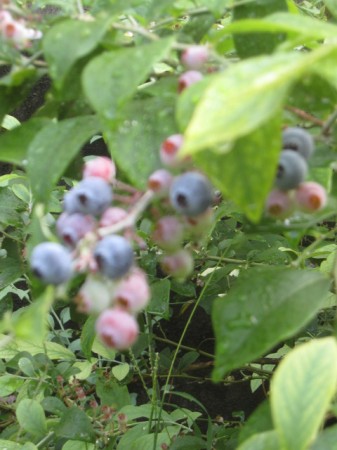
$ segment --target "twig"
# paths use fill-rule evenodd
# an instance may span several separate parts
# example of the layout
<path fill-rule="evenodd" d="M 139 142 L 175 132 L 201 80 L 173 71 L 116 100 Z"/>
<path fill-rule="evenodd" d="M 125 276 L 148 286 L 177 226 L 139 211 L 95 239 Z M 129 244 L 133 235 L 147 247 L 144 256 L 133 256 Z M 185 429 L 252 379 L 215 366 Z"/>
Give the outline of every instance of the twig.
<path fill-rule="evenodd" d="M 147 190 L 144 194 L 139 200 L 136 205 L 129 213 L 124 219 L 113 225 L 109 227 L 105 227 L 98 230 L 98 236 L 102 237 L 119 232 L 125 229 L 133 226 L 137 220 L 139 216 L 147 207 L 153 198 L 155 194 L 152 190 Z"/>
<path fill-rule="evenodd" d="M 327 136 L 330 134 L 330 130 L 332 126 L 337 119 L 337 108 L 328 118 L 323 124 L 321 133 L 323 136 Z"/>
<path fill-rule="evenodd" d="M 313 123 L 321 127 L 324 125 L 324 122 L 316 117 L 310 114 L 305 111 L 295 107 L 289 106 L 285 106 L 285 109 L 292 112 L 302 119 Z"/>

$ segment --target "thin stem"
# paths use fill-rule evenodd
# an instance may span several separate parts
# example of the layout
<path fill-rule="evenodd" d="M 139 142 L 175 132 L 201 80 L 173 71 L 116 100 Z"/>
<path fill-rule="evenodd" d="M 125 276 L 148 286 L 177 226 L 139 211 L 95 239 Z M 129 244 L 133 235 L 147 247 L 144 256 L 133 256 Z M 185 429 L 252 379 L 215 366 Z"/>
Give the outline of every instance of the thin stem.
<path fill-rule="evenodd" d="M 292 264 L 295 267 L 299 267 L 306 259 L 310 258 L 311 255 L 318 245 L 328 238 L 332 237 L 336 234 L 337 228 L 337 226 L 335 227 L 325 234 L 323 234 L 317 238 L 314 242 L 304 249 L 303 251 L 298 257 Z"/>
<path fill-rule="evenodd" d="M 38 447 L 36 448 L 42 448 L 40 449 L 44 448 L 45 444 L 47 444 L 54 435 L 55 434 L 52 430 L 50 433 L 45 436 L 42 440 L 38 442 L 36 446 Z"/>
<path fill-rule="evenodd" d="M 196 348 L 194 348 L 184 345 L 183 346 L 181 343 L 180 348 L 185 350 L 198 352 L 199 354 L 210 358 L 214 358 L 215 356 L 209 353 L 203 351 Z M 158 341 L 172 345 L 176 346 L 177 348 L 179 344 L 171 340 L 162 338 L 155 336 L 153 336 L 154 339 Z"/>
<path fill-rule="evenodd" d="M 126 25 L 118 23 L 113 23 L 112 26 L 114 29 L 123 31 L 128 32 L 130 32 L 141 35 L 153 41 L 155 41 L 159 39 L 159 37 L 155 34 L 151 32 L 140 26 Z"/>
<path fill-rule="evenodd" d="M 322 127 L 324 124 L 324 122 L 316 117 L 310 114 L 305 111 L 295 107 L 290 106 L 286 106 L 285 109 L 295 114 L 302 119 L 310 122 L 314 123 L 314 124 Z"/>
<path fill-rule="evenodd" d="M 323 124 L 321 134 L 324 136 L 328 136 L 330 133 L 330 131 L 334 123 L 337 119 L 337 108 L 327 119 Z"/>
<path fill-rule="evenodd" d="M 143 387 L 150 401 L 151 401 L 151 397 L 148 391 L 148 389 L 144 379 L 137 361 L 130 347 L 129 352 L 129 353 L 131 361 L 135 368 L 141 381 Z"/>
<path fill-rule="evenodd" d="M 153 191 L 149 190 L 144 193 L 144 194 L 139 200 L 135 206 L 124 219 L 113 225 L 109 227 L 105 227 L 98 230 L 98 236 L 103 237 L 112 234 L 117 233 L 127 228 L 134 226 L 138 218 L 141 214 L 147 207 L 155 195 Z"/>

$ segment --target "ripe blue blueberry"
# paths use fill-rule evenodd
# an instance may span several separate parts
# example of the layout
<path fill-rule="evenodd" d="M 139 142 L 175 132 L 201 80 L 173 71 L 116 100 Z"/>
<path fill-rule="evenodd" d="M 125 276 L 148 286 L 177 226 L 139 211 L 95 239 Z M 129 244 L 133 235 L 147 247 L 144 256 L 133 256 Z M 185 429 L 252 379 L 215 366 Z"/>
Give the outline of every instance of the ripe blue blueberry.
<path fill-rule="evenodd" d="M 297 188 L 299 185 L 305 178 L 308 169 L 306 161 L 300 154 L 291 150 L 285 150 L 281 152 L 281 153 L 276 176 L 275 185 L 281 190 L 285 191 Z"/>
<path fill-rule="evenodd" d="M 55 285 L 62 284 L 70 278 L 72 274 L 72 261 L 70 253 L 65 247 L 58 243 L 52 242 L 43 242 L 35 247 L 32 252 L 30 259 L 30 266 L 33 274 L 43 282 L 47 284 L 51 284 Z"/>
<path fill-rule="evenodd" d="M 204 212 L 207 208 L 211 206 L 213 199 L 213 190 L 207 178 L 203 175 L 197 172 L 187 172 L 175 178 L 170 189 L 170 200 L 173 207 L 176 211 L 187 216 L 196 216 Z"/>
<path fill-rule="evenodd" d="M 101 214 L 110 206 L 113 196 L 111 186 L 103 179 L 99 177 L 89 177 L 84 179 L 80 182 L 67 193 L 64 198 L 64 210 L 70 214 L 77 213 L 88 214 L 96 216 Z"/>
<path fill-rule="evenodd" d="M 94 257 L 101 273 L 109 278 L 114 279 L 124 276 L 130 269 L 133 263 L 133 250 L 128 240 L 122 236 L 116 235 L 110 235 L 98 242 L 94 250 Z"/>
<path fill-rule="evenodd" d="M 303 129 L 299 127 L 289 127 L 283 131 L 282 136 L 282 149 L 292 150 L 298 152 L 304 159 L 308 160 L 314 151 L 314 142 L 312 137 L 310 133 Z"/>

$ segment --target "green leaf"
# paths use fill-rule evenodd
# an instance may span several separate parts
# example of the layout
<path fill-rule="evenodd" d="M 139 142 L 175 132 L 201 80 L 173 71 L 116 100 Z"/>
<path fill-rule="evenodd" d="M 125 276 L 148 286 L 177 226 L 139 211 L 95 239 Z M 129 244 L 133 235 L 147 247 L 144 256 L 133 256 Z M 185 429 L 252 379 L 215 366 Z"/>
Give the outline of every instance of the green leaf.
<path fill-rule="evenodd" d="M 21 450 L 38 450 L 38 447 L 34 444 L 30 442 L 27 442 L 19 448 L 21 448 Z"/>
<path fill-rule="evenodd" d="M 233 146 L 232 151 L 226 154 L 220 155 L 216 153 L 208 151 L 198 154 L 196 159 L 199 165 L 224 195 L 232 200 L 238 205 L 251 221 L 258 222 L 265 208 L 265 200 L 272 187 L 275 178 L 276 168 L 278 162 L 281 145 L 281 115 L 279 114 L 272 119 L 261 126 L 251 133 L 237 140 Z"/>
<path fill-rule="evenodd" d="M 285 39 L 285 36 L 281 34 L 277 35 L 266 33 L 254 33 L 243 36 L 234 34 L 234 41 L 236 50 L 239 56 L 243 58 L 254 56 L 261 54 L 270 53 Z M 286 0 L 260 0 L 245 4 L 237 5 L 233 11 L 233 21 L 249 18 L 260 18 L 276 12 L 277 11 L 288 11 Z"/>
<path fill-rule="evenodd" d="M 195 110 L 191 121 L 185 133 L 184 144 L 180 152 L 182 156 L 195 153 L 208 148 L 213 148 L 220 152 L 226 152 L 232 148 L 228 145 L 232 141 L 249 133 L 274 116 L 282 104 L 290 84 L 300 77 L 303 73 L 307 74 L 310 66 L 333 54 L 335 47 L 331 46 L 322 46 L 307 54 L 298 53 L 278 54 L 266 57 L 251 58 L 236 64 L 214 77 L 212 81 L 204 92 Z"/>
<path fill-rule="evenodd" d="M 95 325 L 96 321 L 96 317 L 92 316 L 89 316 L 84 325 L 82 329 L 81 338 L 80 337 L 82 351 L 84 355 L 89 361 L 91 360 L 91 356 L 93 344 L 96 334 Z"/>
<path fill-rule="evenodd" d="M 229 33 L 244 33 L 259 32 L 278 33 L 283 32 L 297 37 L 299 35 L 308 38 L 311 40 L 323 39 L 331 37 L 332 39 L 336 34 L 336 26 L 305 15 L 297 15 L 285 13 L 277 13 L 269 15 L 262 20 L 250 18 L 231 23 L 225 30 Z"/>
<path fill-rule="evenodd" d="M 274 431 L 269 431 L 262 433 L 253 435 L 252 437 L 239 446 L 237 450 L 286 450 L 280 447 L 277 433 L 273 430 Z"/>
<path fill-rule="evenodd" d="M 5 375 L 0 377 L 0 397 L 5 397 L 15 392 L 16 391 L 23 385 L 24 381 L 23 379 L 18 378 L 13 375 Z"/>
<path fill-rule="evenodd" d="M 195 436 L 178 436 L 174 441 L 172 445 L 170 445 L 170 450 L 199 450 L 206 449 L 207 447 L 207 443 L 200 438 Z"/>
<path fill-rule="evenodd" d="M 62 446 L 62 450 L 95 450 L 96 448 L 95 444 L 88 443 L 86 442 L 72 440 L 67 442 Z"/>
<path fill-rule="evenodd" d="M 167 56 L 172 44 L 172 38 L 163 39 L 144 45 L 105 53 L 91 60 L 84 70 L 82 79 L 84 91 L 93 107 L 96 111 L 109 120 L 117 118 L 117 112 L 122 105 L 130 98 L 137 89 L 138 85 L 145 81 L 152 68 L 153 64 Z"/>
<path fill-rule="evenodd" d="M 20 121 L 18 120 L 13 116 L 9 115 L 5 115 L 5 116 L 1 124 L 1 127 L 7 130 L 11 130 L 19 126 L 20 126 Z"/>
<path fill-rule="evenodd" d="M 213 377 L 215 381 L 220 381 L 224 374 L 264 354 L 280 341 L 290 337 L 310 321 L 323 305 L 328 292 L 330 281 L 317 271 L 311 270 L 294 270 L 281 267 L 256 267 L 244 271 L 226 296 L 215 300 L 212 313 L 212 318 L 216 340 L 216 356 Z"/>
<path fill-rule="evenodd" d="M 112 18 L 102 20 L 88 21 L 81 21 L 73 19 L 69 19 L 55 25 L 47 32 L 43 41 L 43 48 L 45 56 L 50 68 L 50 73 L 54 80 L 56 87 L 61 88 L 67 74 L 77 60 L 85 56 L 94 50 L 102 39 L 107 31 Z"/>
<path fill-rule="evenodd" d="M 155 434 L 149 434 L 141 437 L 132 442 L 129 448 L 131 450 L 147 450 L 155 448 L 158 449 L 163 448 L 162 445 L 164 444 L 168 445 L 170 443 L 170 439 L 167 433 L 161 432 L 163 433 L 158 433 L 156 436 L 156 440 L 157 444 L 154 448 L 155 438 Z"/>
<path fill-rule="evenodd" d="M 272 380 L 271 389 L 271 405 L 274 424 L 280 440 L 282 448 L 289 450 L 305 450 L 316 436 L 323 421 L 331 400 L 336 391 L 337 369 L 337 345 L 334 338 L 326 338 L 317 340 L 313 340 L 296 348 L 287 355 L 278 368 Z"/>
<path fill-rule="evenodd" d="M 21 277 L 23 270 L 20 263 L 17 259 L 6 257 L 8 258 L 0 259 L 0 291 Z M 1 204 L 1 209 L 3 206 Z"/>
<path fill-rule="evenodd" d="M 25 308 L 19 310 L 18 314 L 13 317 L 13 326 L 16 337 L 30 342 L 36 344 L 43 345 L 48 329 L 48 318 L 49 310 L 54 299 L 54 292 L 53 288 L 49 287 L 45 291 L 41 298 L 35 300 L 32 304 Z"/>
<path fill-rule="evenodd" d="M 58 398 L 56 397 L 46 397 L 42 400 L 41 405 L 45 411 L 59 416 L 66 412 L 67 409 L 63 402 Z"/>
<path fill-rule="evenodd" d="M 321 432 L 318 436 L 314 443 L 310 446 L 310 450 L 337 450 L 337 425 L 334 425 L 329 427 Z"/>
<path fill-rule="evenodd" d="M 92 347 L 92 352 L 96 353 L 104 358 L 108 360 L 114 360 L 116 355 L 116 351 L 114 349 L 110 348 L 109 348 L 102 343 L 96 335 Z"/>
<path fill-rule="evenodd" d="M 65 438 L 87 442 L 94 442 L 95 438 L 95 432 L 89 419 L 85 412 L 75 406 L 73 406 L 64 413 L 58 425 L 55 430 L 56 435 Z"/>
<path fill-rule="evenodd" d="M 147 308 L 148 313 L 159 315 L 166 319 L 170 318 L 169 317 L 169 311 L 170 289 L 171 285 L 170 281 L 166 279 L 167 280 L 161 280 L 157 281 L 151 285 L 151 300 Z"/>
<path fill-rule="evenodd" d="M 18 366 L 19 368 L 23 373 L 29 377 L 34 377 L 36 374 L 34 366 L 31 360 L 32 359 L 30 359 L 26 357 L 22 357 L 18 362 Z"/>
<path fill-rule="evenodd" d="M 22 448 L 21 444 L 18 444 L 14 442 L 0 439 L 0 448 L 7 450 L 22 450 Z"/>
<path fill-rule="evenodd" d="M 43 408 L 38 401 L 30 399 L 23 399 L 19 404 L 16 411 L 16 415 L 19 423 L 22 428 L 26 431 L 30 433 L 35 436 L 40 436 L 47 432 L 46 420 Z"/>
<path fill-rule="evenodd" d="M 69 360 L 71 361 L 75 359 L 74 353 L 69 349 L 61 345 L 54 342 L 45 342 L 42 344 L 38 344 L 26 341 L 19 339 L 14 340 L 8 343 L 8 336 L 0 335 L 0 343 L 2 339 L 5 343 L 6 341 L 6 346 L 0 345 L 0 358 L 7 359 L 11 359 L 15 357 L 19 352 L 27 352 L 34 356 L 40 353 L 46 354 L 51 360 L 55 360 L 59 359 L 64 360 Z"/>
<path fill-rule="evenodd" d="M 27 149 L 30 143 L 43 126 L 45 126 L 49 121 L 45 119 L 32 119 L 9 132 L 7 132 L 0 136 L 0 161 L 6 162 L 18 165 L 24 165 L 26 158 Z"/>
<path fill-rule="evenodd" d="M 144 418 L 148 418 L 152 417 L 156 414 L 156 410 L 153 405 L 149 404 L 143 404 L 138 406 L 128 405 L 123 407 L 120 411 L 120 413 L 124 413 L 128 419 L 128 421 L 134 421 L 135 419 Z M 172 417 L 166 411 L 162 410 L 161 415 L 162 420 L 167 421 L 171 421 Z"/>
<path fill-rule="evenodd" d="M 147 180 L 150 174 L 160 167 L 159 151 L 160 145 L 166 137 L 176 132 L 176 127 L 174 119 L 174 114 L 175 96 L 166 94 L 165 96 L 157 96 L 146 99 L 136 100 L 129 104 L 125 112 L 125 119 L 122 125 L 116 129 L 106 128 L 105 137 L 112 156 L 118 166 L 125 174 L 130 182 L 135 186 L 141 189 L 146 188 Z"/>
<path fill-rule="evenodd" d="M 130 372 L 130 368 L 129 364 L 125 363 L 123 363 L 113 367 L 111 371 L 113 375 L 118 381 L 122 381 L 129 373 Z"/>
<path fill-rule="evenodd" d="M 22 207 L 22 202 L 14 195 L 12 191 L 8 189 L 4 189 L 0 188 L 0 202 L 1 206 L 0 211 L 0 223 L 7 225 L 11 225 L 16 227 L 20 224 L 22 226 L 20 214 L 18 210 Z"/>
<path fill-rule="evenodd" d="M 111 406 L 118 410 L 127 405 L 131 404 L 130 396 L 126 385 L 121 386 L 117 382 L 113 381 L 105 380 L 97 380 L 96 390 L 97 394 L 100 399 L 102 404 Z"/>
<path fill-rule="evenodd" d="M 62 121 L 57 123 L 52 123 L 43 128 L 36 136 L 29 146 L 28 153 L 28 166 L 27 168 L 33 192 L 36 201 L 45 202 L 48 200 L 51 191 L 72 160 L 80 150 L 84 143 L 100 129 L 96 116 L 81 116 Z"/>
<path fill-rule="evenodd" d="M 337 18 L 337 5 L 335 1 L 336 0 L 324 0 L 324 2 L 327 7 L 334 17 Z"/>

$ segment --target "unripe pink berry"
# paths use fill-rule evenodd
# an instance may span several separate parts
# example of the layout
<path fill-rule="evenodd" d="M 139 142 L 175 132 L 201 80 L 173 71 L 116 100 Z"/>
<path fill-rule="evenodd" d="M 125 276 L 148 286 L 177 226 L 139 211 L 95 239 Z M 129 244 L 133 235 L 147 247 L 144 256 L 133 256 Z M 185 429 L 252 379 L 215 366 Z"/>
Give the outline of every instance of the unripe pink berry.
<path fill-rule="evenodd" d="M 179 77 L 178 84 L 178 92 L 180 93 L 185 89 L 194 84 L 202 80 L 204 75 L 200 72 L 195 70 L 191 70 L 184 73 Z"/>
<path fill-rule="evenodd" d="M 298 187 L 295 192 L 295 198 L 298 205 L 301 210 L 308 212 L 313 212 L 322 209 L 326 205 L 327 201 L 327 196 L 326 191 L 323 186 L 318 183 L 314 182 L 303 182 Z"/>
<path fill-rule="evenodd" d="M 108 227 L 117 223 L 125 219 L 128 213 L 123 209 L 119 207 L 111 207 L 106 210 L 103 213 L 99 222 L 99 226 L 102 227 Z"/>
<path fill-rule="evenodd" d="M 175 134 L 170 136 L 161 144 L 160 151 L 160 156 L 161 162 L 165 165 L 169 167 L 176 167 L 181 165 L 181 159 L 177 156 L 180 148 L 182 147 L 183 141 L 183 135 L 179 134 Z"/>
<path fill-rule="evenodd" d="M 279 218 L 284 218 L 290 215 L 293 209 L 293 202 L 291 197 L 288 191 L 278 190 L 280 189 L 275 189 L 270 192 L 266 201 L 266 212 L 271 216 Z"/>
<path fill-rule="evenodd" d="M 110 280 L 103 280 L 97 277 L 93 276 L 87 276 L 85 283 L 82 285 L 76 298 L 76 302 L 78 306 L 79 311 L 87 314 L 94 313 L 99 313 L 107 309 L 111 305 L 113 296 L 113 286 Z"/>
<path fill-rule="evenodd" d="M 83 173 L 83 178 L 92 177 L 98 177 L 103 179 L 108 182 L 112 182 L 116 175 L 116 167 L 114 163 L 110 158 L 104 157 L 97 157 L 88 161 L 84 164 Z"/>
<path fill-rule="evenodd" d="M 209 57 L 209 50 L 207 46 L 199 45 L 194 45 L 184 50 L 181 56 L 181 61 L 184 66 L 189 69 L 197 70 L 202 68 L 202 67 L 207 61 Z"/>
<path fill-rule="evenodd" d="M 114 302 L 119 306 L 126 309 L 132 313 L 136 313 L 140 311 L 145 308 L 149 301 L 151 296 L 148 282 L 147 277 L 144 271 L 138 268 L 134 268 L 131 273 L 120 282 L 117 287 L 114 298 Z"/>
<path fill-rule="evenodd" d="M 184 249 L 182 249 L 171 255 L 166 255 L 162 258 L 161 262 L 161 266 L 164 271 L 169 275 L 173 276 L 173 277 L 183 281 L 185 279 L 193 272 L 194 265 L 194 261 L 192 256 L 190 252 Z"/>
<path fill-rule="evenodd" d="M 181 245 L 183 239 L 184 233 L 184 228 L 182 224 L 177 217 L 173 216 L 163 216 L 157 223 L 154 231 L 152 237 L 155 243 L 159 245 L 163 249 L 170 251 L 178 249 Z"/>
<path fill-rule="evenodd" d="M 79 240 L 83 238 L 86 234 L 94 230 L 96 226 L 96 221 L 92 216 L 79 213 L 69 214 L 64 211 L 59 217 L 56 223 L 56 227 L 57 233 L 62 240 L 67 244 L 71 246 L 75 246 Z"/>
<path fill-rule="evenodd" d="M 96 322 L 96 330 L 99 337 L 106 346 L 120 350 L 124 350 L 128 348 L 136 341 L 139 331 L 138 324 L 134 316 L 123 310 L 118 308 L 112 308 L 101 313 Z"/>
<path fill-rule="evenodd" d="M 152 190 L 154 192 L 159 195 L 163 195 L 168 193 L 170 187 L 173 179 L 173 177 L 171 173 L 164 169 L 159 169 L 154 172 L 149 176 L 148 181 L 148 188 Z"/>

